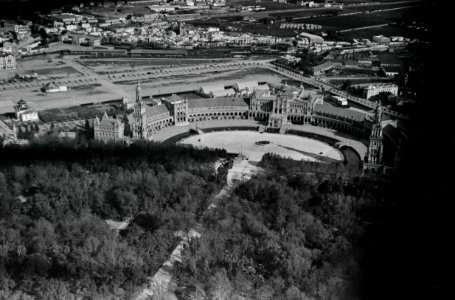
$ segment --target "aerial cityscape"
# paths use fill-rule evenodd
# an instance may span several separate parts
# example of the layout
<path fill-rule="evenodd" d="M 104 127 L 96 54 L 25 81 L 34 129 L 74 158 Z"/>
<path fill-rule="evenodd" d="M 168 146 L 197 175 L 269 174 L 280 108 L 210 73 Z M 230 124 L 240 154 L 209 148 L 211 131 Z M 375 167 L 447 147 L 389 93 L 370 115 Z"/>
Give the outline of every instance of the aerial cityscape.
<path fill-rule="evenodd" d="M 428 56 L 436 32 L 431 19 L 436 3 L 420 0 L 179 0 L 85 1 L 0 0 L 0 299 L 281 299 L 285 300 L 354 299 L 409 299 L 419 284 L 402 273 L 414 262 L 398 245 L 410 246 L 412 233 L 402 227 L 404 207 L 425 194 L 413 176 L 425 174 L 420 154 L 422 115 L 431 115 L 428 100 L 430 82 Z M 421 276 L 421 297 L 427 284 L 431 285 L 430 298 L 437 299 L 438 283 Z M 420 265 L 424 274 L 430 262 Z"/>

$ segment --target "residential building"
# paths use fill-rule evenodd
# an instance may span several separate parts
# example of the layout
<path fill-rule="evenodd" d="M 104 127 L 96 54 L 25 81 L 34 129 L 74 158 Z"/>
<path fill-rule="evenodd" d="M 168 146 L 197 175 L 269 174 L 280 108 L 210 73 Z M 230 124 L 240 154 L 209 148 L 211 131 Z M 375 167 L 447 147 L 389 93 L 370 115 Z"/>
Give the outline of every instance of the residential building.
<path fill-rule="evenodd" d="M 28 105 L 25 101 L 21 99 L 18 102 L 14 107 L 17 120 L 23 122 L 32 122 L 39 121 L 39 117 L 37 111 L 33 108 Z"/>

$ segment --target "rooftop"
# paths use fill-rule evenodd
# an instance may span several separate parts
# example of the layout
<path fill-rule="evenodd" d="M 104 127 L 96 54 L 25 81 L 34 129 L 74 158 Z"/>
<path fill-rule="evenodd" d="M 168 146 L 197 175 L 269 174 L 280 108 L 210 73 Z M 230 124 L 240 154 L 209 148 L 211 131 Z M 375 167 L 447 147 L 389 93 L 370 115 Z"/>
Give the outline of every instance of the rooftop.
<path fill-rule="evenodd" d="M 157 115 L 165 113 L 169 113 L 169 112 L 168 108 L 164 105 L 155 105 L 153 106 L 147 105 L 145 106 L 146 110 L 146 114 L 150 116 Z"/>
<path fill-rule="evenodd" d="M 164 100 L 172 104 L 177 103 L 178 103 L 184 100 L 184 99 L 179 96 L 175 94 L 172 94 L 172 95 L 166 98 L 164 98 Z"/>
<path fill-rule="evenodd" d="M 218 98 L 210 98 L 190 99 L 188 100 L 188 104 L 189 108 L 197 108 L 212 107 L 233 106 L 243 106 L 248 107 L 248 105 L 243 98 L 237 97 L 222 97 Z"/>
<path fill-rule="evenodd" d="M 356 111 L 348 109 L 345 109 L 327 104 L 316 104 L 314 109 L 316 113 L 317 112 L 324 113 L 337 116 L 355 120 L 356 121 L 360 122 L 364 120 L 366 115 L 367 114 Z"/>

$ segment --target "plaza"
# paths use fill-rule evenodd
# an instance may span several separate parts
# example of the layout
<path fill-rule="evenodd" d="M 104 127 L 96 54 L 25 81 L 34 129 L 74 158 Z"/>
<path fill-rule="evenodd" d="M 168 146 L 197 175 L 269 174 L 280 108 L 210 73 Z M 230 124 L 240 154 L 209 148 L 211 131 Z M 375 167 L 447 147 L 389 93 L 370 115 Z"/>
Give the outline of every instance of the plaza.
<path fill-rule="evenodd" d="M 257 162 L 260 161 L 265 153 L 272 153 L 291 158 L 295 160 L 300 160 L 330 163 L 344 160 L 340 151 L 322 142 L 313 139 L 292 135 L 275 134 L 271 133 L 262 133 L 251 131 L 218 131 L 191 136 L 180 141 L 179 143 L 191 145 L 195 147 L 221 148 L 231 153 L 240 153 L 246 156 L 249 160 Z M 267 141 L 267 144 L 256 144 L 262 141 Z"/>

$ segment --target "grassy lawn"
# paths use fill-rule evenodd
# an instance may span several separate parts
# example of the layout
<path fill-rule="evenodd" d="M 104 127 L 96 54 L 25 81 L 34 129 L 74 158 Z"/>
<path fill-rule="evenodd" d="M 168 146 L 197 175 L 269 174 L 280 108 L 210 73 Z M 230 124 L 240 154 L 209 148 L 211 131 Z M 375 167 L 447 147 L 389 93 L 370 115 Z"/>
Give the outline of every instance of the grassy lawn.
<path fill-rule="evenodd" d="M 69 74 L 79 74 L 81 75 L 82 74 L 72 67 L 68 66 L 64 66 L 66 67 L 56 68 L 47 68 L 36 70 L 30 70 L 29 73 L 35 73 L 35 72 L 39 75 L 45 75 L 49 76 L 56 75 L 63 75 L 65 76 Z"/>

